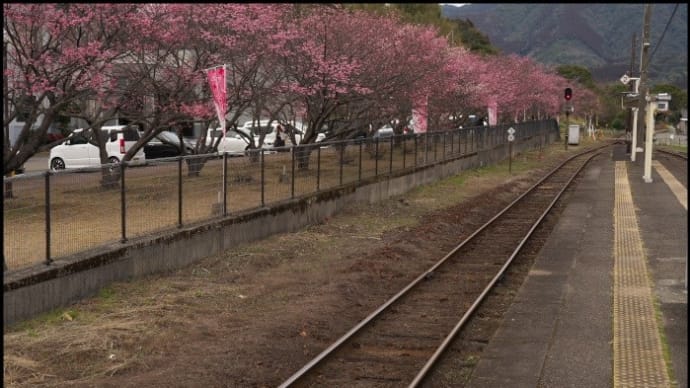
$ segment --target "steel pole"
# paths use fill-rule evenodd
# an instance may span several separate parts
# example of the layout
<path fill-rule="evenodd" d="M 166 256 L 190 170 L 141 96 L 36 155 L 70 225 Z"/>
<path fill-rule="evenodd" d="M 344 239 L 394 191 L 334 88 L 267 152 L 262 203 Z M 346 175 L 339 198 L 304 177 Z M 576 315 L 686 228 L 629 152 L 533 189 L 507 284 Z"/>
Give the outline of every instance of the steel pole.
<path fill-rule="evenodd" d="M 51 222 L 50 215 L 51 211 L 50 204 L 50 171 L 46 171 L 45 176 L 45 211 L 46 233 L 46 265 L 50 265 L 52 261 L 51 254 Z"/>
<path fill-rule="evenodd" d="M 260 157 L 261 189 L 261 207 L 265 206 L 265 167 L 264 154 L 264 150 L 260 148 Z"/>
<path fill-rule="evenodd" d="M 636 160 L 637 146 L 637 128 L 638 118 L 637 111 L 638 113 L 638 108 L 631 108 L 632 112 L 633 112 L 632 116 L 633 126 L 632 124 L 631 154 L 630 159 L 631 157 L 631 162 L 635 162 Z"/>
<path fill-rule="evenodd" d="M 126 201 L 125 178 L 125 166 L 126 162 L 123 161 L 120 163 L 121 175 L 121 227 L 122 236 L 121 242 L 123 243 L 127 241 L 126 234 Z"/>
<path fill-rule="evenodd" d="M 228 153 L 224 151 L 223 156 L 223 172 L 222 170 L 223 176 L 223 216 L 227 216 L 227 165 Z"/>
<path fill-rule="evenodd" d="M 631 141 L 631 162 L 636 162 L 637 135 L 638 129 L 637 131 L 638 123 L 638 113 L 639 107 L 635 107 L 630 110 L 633 112 L 632 138 Z M 639 89 L 640 79 L 633 79 L 633 89 L 635 94 L 637 94 L 638 98 L 642 98 L 639 95 Z"/>
<path fill-rule="evenodd" d="M 568 149 L 569 123 L 569 107 L 566 107 L 566 117 L 565 134 L 564 139 L 565 137 L 564 145 L 566 152 Z"/>

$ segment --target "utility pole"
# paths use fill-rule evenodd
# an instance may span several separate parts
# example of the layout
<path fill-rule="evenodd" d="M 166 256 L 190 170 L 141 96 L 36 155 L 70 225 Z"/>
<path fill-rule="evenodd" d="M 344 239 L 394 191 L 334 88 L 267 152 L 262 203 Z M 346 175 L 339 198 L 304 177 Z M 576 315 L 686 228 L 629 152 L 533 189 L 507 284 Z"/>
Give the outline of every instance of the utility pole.
<path fill-rule="evenodd" d="M 4 99 L 3 110 L 3 119 L 9 116 L 9 106 L 8 83 L 8 77 L 3 73 L 3 93 Z M 7 49 L 8 43 L 7 41 L 3 41 L 3 69 L 7 69 Z"/>
<path fill-rule="evenodd" d="M 634 72 L 635 60 L 636 36 L 634 32 L 632 37 L 631 56 L 631 61 L 629 73 L 630 77 L 634 77 L 633 70 Z M 630 109 L 629 107 L 627 117 L 627 131 L 629 136 L 632 136 L 632 116 L 633 112 L 631 107 Z M 631 142 L 626 142 L 626 152 L 631 154 Z M 630 91 L 634 93 L 635 86 L 633 83 L 630 87 Z"/>
<path fill-rule="evenodd" d="M 647 99 L 644 100 L 647 104 L 646 121 L 647 128 L 646 133 L 644 157 L 644 170 L 643 179 L 645 183 L 652 183 L 652 172 L 651 172 L 653 139 L 654 115 L 655 111 L 657 108 L 657 102 L 647 94 Z"/>
<path fill-rule="evenodd" d="M 645 123 L 645 110 L 647 103 L 646 98 L 649 93 L 649 89 L 647 85 L 647 78 L 649 55 L 648 51 L 650 46 L 650 30 L 651 8 L 651 4 L 645 4 L 642 44 L 642 49 L 640 61 L 640 72 L 638 110 L 638 124 Z M 637 131 L 637 144 L 644 144 L 644 136 L 643 131 Z M 649 127 L 646 132 L 649 132 Z"/>

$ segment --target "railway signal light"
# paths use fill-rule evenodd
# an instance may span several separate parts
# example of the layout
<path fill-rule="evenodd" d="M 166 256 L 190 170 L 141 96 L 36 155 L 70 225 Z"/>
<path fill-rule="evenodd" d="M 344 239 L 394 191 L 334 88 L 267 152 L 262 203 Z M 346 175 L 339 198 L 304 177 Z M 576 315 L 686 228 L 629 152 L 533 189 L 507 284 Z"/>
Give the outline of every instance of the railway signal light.
<path fill-rule="evenodd" d="M 572 97 L 572 89 L 570 88 L 566 88 L 565 90 L 565 94 L 564 96 L 566 101 L 570 101 Z"/>

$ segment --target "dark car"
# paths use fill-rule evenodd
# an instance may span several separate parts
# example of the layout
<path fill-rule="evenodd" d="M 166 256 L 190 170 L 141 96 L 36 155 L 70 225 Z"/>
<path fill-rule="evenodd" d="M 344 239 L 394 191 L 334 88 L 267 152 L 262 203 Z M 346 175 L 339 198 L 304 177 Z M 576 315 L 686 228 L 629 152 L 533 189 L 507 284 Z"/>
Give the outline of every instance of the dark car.
<path fill-rule="evenodd" d="M 157 135 L 144 146 L 145 159 L 153 159 L 171 157 L 175 157 L 182 154 L 180 144 L 179 137 L 175 133 L 168 131 L 163 131 Z M 185 147 L 185 153 L 188 154 L 193 153 L 194 147 L 186 140 L 182 140 Z"/>
<path fill-rule="evenodd" d="M 52 125 L 51 125 L 48 129 L 45 135 L 44 142 L 44 144 L 50 144 L 57 141 L 62 139 L 65 137 L 62 130 L 56 126 Z"/>

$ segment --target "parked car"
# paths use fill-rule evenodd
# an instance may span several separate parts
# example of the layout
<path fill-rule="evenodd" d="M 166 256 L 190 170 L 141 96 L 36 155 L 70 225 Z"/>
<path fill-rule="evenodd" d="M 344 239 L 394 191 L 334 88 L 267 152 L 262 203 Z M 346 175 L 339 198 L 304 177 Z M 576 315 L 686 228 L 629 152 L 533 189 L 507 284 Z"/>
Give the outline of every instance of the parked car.
<path fill-rule="evenodd" d="M 239 129 L 243 130 L 246 133 L 252 133 L 257 140 L 258 143 L 261 134 L 265 134 L 262 148 L 273 148 L 276 138 L 278 125 L 288 132 L 282 136 L 287 146 L 292 144 L 290 133 L 294 133 L 296 145 L 300 143 L 302 138 L 303 132 L 299 129 L 292 126 L 292 125 L 281 123 L 277 121 L 273 121 L 269 127 L 268 120 L 261 120 L 257 122 L 247 121 Z"/>
<path fill-rule="evenodd" d="M 286 145 L 293 145 L 292 142 L 291 134 L 294 134 L 296 144 L 294 145 L 299 145 L 301 142 L 304 134 L 303 130 L 300 129 L 289 124 L 282 124 L 282 127 L 285 132 L 282 137 L 285 139 Z"/>
<path fill-rule="evenodd" d="M 206 137 L 206 145 L 210 146 L 210 145 L 215 144 L 217 138 L 222 137 L 217 149 L 219 153 L 226 153 L 233 155 L 243 156 L 250 145 L 250 135 L 241 128 L 227 130 L 224 137 L 220 128 L 209 128 Z"/>
<path fill-rule="evenodd" d="M 67 140 L 63 143 L 54 147 L 50 150 L 49 163 L 49 168 L 53 170 L 57 170 L 69 168 L 80 168 L 101 165 L 100 154 L 91 130 L 76 129 Z M 139 139 L 139 134 L 136 129 L 122 125 L 116 126 L 102 126 L 101 133 L 105 142 L 105 146 L 109 163 L 119 163 L 124 155 Z M 146 161 L 144 151 L 140 149 L 129 162 L 135 164 L 142 164 Z"/>
<path fill-rule="evenodd" d="M 51 125 L 48 129 L 46 133 L 44 144 L 49 144 L 57 141 L 63 139 L 65 137 L 61 129 L 54 125 Z"/>
<path fill-rule="evenodd" d="M 374 133 L 373 138 L 377 139 L 387 138 L 395 135 L 393 128 L 389 125 L 384 125 L 384 126 L 380 128 Z"/>
<path fill-rule="evenodd" d="M 146 144 L 143 146 L 146 160 L 169 157 L 175 157 L 182 154 L 182 149 L 180 146 L 180 141 L 178 135 L 170 131 L 163 131 L 158 134 Z M 187 139 L 183 139 L 183 143 L 185 148 L 185 154 L 190 154 L 194 152 L 194 145 L 188 142 Z"/>

